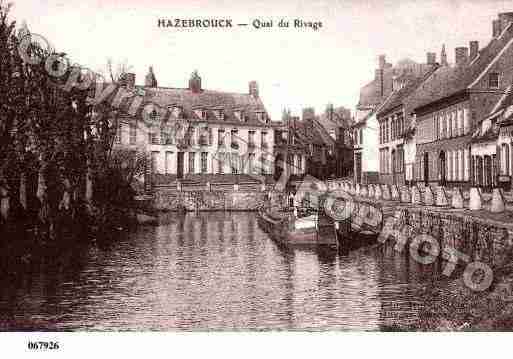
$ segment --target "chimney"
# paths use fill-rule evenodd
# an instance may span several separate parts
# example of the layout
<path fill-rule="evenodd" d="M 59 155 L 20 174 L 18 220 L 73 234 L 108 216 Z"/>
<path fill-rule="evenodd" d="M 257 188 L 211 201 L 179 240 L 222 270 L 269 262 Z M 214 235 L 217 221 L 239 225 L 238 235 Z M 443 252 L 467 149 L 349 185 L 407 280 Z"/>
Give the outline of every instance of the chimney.
<path fill-rule="evenodd" d="M 498 38 L 502 31 L 501 28 L 501 21 L 498 19 L 494 20 L 493 19 L 492 26 L 492 34 L 493 38 Z"/>
<path fill-rule="evenodd" d="M 384 73 L 383 69 L 376 69 L 375 72 L 375 80 L 377 83 L 378 88 L 380 96 L 383 96 L 384 90 L 384 86 L 383 73 Z"/>
<path fill-rule="evenodd" d="M 189 80 L 189 88 L 192 92 L 196 94 L 201 92 L 202 91 L 201 78 L 198 73 L 196 69 L 192 74 L 190 79 Z"/>
<path fill-rule="evenodd" d="M 315 118 L 315 111 L 313 107 L 307 107 L 302 110 L 302 120 L 305 121 L 311 120 Z"/>
<path fill-rule="evenodd" d="M 386 64 L 386 55 L 382 54 L 383 55 L 379 55 L 379 69 L 384 69 Z"/>
<path fill-rule="evenodd" d="M 445 44 L 442 45 L 441 56 L 441 66 L 448 66 L 446 50 L 445 49 Z"/>
<path fill-rule="evenodd" d="M 133 73 L 123 73 L 125 74 L 121 74 L 118 81 L 120 86 L 121 87 L 125 87 L 131 89 L 133 89 L 135 86 L 135 81 L 136 75 Z"/>
<path fill-rule="evenodd" d="M 479 49 L 479 45 L 478 41 L 470 41 L 469 45 L 470 51 L 470 56 L 469 60 L 471 61 L 477 57 Z"/>
<path fill-rule="evenodd" d="M 259 90 L 258 83 L 255 81 L 250 81 L 249 84 L 249 93 L 252 97 L 256 99 L 259 98 Z"/>
<path fill-rule="evenodd" d="M 157 86 L 157 81 L 155 75 L 153 71 L 153 67 L 151 65 L 149 68 L 149 71 L 145 78 L 145 87 L 156 88 Z"/>
<path fill-rule="evenodd" d="M 436 65 L 436 53 L 432 52 L 427 52 L 426 56 L 427 60 L 427 64 L 432 66 L 435 65 Z"/>
<path fill-rule="evenodd" d="M 499 13 L 498 18 L 501 24 L 501 32 L 505 30 L 513 20 L 513 12 L 509 12 L 505 13 Z"/>
<path fill-rule="evenodd" d="M 464 66 L 468 63 L 468 48 L 466 47 L 459 47 L 455 48 L 455 64 L 457 67 Z"/>

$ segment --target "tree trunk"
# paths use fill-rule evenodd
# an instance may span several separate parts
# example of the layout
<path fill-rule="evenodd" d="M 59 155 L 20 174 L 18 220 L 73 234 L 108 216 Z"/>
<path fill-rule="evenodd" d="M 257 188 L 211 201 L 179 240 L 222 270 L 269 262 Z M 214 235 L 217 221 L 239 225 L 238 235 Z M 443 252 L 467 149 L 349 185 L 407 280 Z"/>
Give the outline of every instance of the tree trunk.
<path fill-rule="evenodd" d="M 86 184 L 86 188 L 85 199 L 88 204 L 92 204 L 93 196 L 93 176 L 92 169 L 90 164 L 90 160 L 88 160 L 87 163 Z"/>
<path fill-rule="evenodd" d="M 26 210 L 27 208 L 27 190 L 26 175 L 23 171 L 20 175 L 19 195 L 19 198 L 21 206 Z"/>
<path fill-rule="evenodd" d="M 8 220 L 10 205 L 10 200 L 8 196 L 8 192 L 6 188 L 4 187 L 0 187 L 0 215 L 4 222 Z"/>

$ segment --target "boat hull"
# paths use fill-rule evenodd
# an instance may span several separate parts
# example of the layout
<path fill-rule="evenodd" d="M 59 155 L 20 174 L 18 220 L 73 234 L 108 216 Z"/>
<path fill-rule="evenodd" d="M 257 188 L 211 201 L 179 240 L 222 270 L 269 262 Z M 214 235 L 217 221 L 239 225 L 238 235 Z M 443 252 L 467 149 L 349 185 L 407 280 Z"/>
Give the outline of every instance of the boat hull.
<path fill-rule="evenodd" d="M 280 244 L 289 247 L 315 247 L 319 246 L 328 247 L 338 247 L 337 237 L 333 222 L 325 218 L 320 218 L 318 225 L 312 228 L 301 228 L 299 229 L 293 228 L 293 223 L 289 222 L 288 218 L 276 218 L 262 211 L 259 211 L 258 223 L 261 229 L 269 235 L 271 239 Z"/>

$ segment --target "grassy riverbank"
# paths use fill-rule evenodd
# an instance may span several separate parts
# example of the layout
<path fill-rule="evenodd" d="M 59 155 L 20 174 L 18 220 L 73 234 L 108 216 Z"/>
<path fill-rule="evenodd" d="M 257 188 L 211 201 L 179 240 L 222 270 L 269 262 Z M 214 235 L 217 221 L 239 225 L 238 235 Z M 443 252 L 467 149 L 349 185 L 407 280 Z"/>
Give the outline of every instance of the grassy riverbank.
<path fill-rule="evenodd" d="M 425 298 L 420 304 L 417 322 L 407 327 L 393 325 L 385 330 L 396 331 L 509 331 L 513 329 L 513 265 L 495 273 L 494 282 L 488 290 L 481 292 L 476 292 L 466 287 L 461 276 L 456 279 L 442 281 L 435 281 L 421 289 L 420 297 Z"/>

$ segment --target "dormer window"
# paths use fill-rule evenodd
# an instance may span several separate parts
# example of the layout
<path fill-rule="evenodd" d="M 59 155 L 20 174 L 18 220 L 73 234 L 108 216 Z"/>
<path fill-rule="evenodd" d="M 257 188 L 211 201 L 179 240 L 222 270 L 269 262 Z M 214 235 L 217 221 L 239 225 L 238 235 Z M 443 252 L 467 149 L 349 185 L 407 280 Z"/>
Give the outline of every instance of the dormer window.
<path fill-rule="evenodd" d="M 196 116 L 200 118 L 202 120 L 206 120 L 207 118 L 207 111 L 204 109 L 196 109 L 195 112 Z"/>
<path fill-rule="evenodd" d="M 221 120 L 222 121 L 226 120 L 225 119 L 225 114 L 223 109 L 216 109 L 215 108 L 214 113 L 217 119 Z"/>
<path fill-rule="evenodd" d="M 169 109 L 170 110 L 173 117 L 179 119 L 182 117 L 183 110 L 182 110 L 181 106 L 170 106 Z"/>
<path fill-rule="evenodd" d="M 157 111 L 154 109 L 153 109 L 150 114 L 150 116 L 149 114 L 151 120 L 154 121 L 158 120 L 159 119 L 159 115 Z"/>
<path fill-rule="evenodd" d="M 499 73 L 495 72 L 493 72 L 489 74 L 488 83 L 488 87 L 492 89 L 498 89 L 499 87 Z"/>
<path fill-rule="evenodd" d="M 265 123 L 266 121 L 266 116 L 265 112 L 256 112 L 256 116 L 258 121 L 263 122 Z"/>
<path fill-rule="evenodd" d="M 238 110 L 234 111 L 234 116 L 235 116 L 237 120 L 244 122 L 245 120 L 244 116 L 244 112 L 241 110 Z"/>

